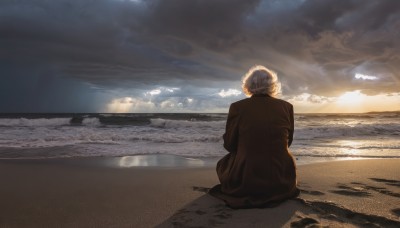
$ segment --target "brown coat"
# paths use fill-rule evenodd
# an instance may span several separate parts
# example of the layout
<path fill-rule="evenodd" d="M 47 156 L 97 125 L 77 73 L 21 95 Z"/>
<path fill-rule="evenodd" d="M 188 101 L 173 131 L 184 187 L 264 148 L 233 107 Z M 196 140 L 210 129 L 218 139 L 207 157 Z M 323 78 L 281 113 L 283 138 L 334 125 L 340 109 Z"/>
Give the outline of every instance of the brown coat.
<path fill-rule="evenodd" d="M 226 127 L 226 131 L 223 136 L 225 149 L 230 152 L 217 163 L 217 174 L 221 183 L 210 190 L 210 194 L 225 201 L 229 207 L 236 208 L 264 207 L 298 195 L 299 191 L 296 186 L 296 170 L 294 161 L 288 149 L 293 139 L 294 124 L 293 111 L 293 106 L 289 103 L 285 101 L 264 95 L 253 95 L 252 97 L 231 104 L 229 111 Z"/>

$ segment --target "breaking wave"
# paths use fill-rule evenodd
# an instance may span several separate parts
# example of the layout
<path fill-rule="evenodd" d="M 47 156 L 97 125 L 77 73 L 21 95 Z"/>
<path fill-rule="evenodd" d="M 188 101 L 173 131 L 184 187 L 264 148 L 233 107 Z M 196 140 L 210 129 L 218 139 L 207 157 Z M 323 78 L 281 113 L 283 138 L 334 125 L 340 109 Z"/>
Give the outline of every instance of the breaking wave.
<path fill-rule="evenodd" d="M 38 118 L 34 119 L 22 118 L 0 118 L 0 127 L 42 127 L 61 126 L 65 126 L 77 124 L 88 126 L 97 126 L 101 125 L 100 120 L 97 118 L 82 118 L 78 120 L 74 118 Z"/>
<path fill-rule="evenodd" d="M 171 113 L 157 114 L 86 114 L 0 114 L 0 158 L 15 157 L 31 157 L 96 156 L 144 154 L 174 154 L 192 157 L 223 156 L 226 152 L 223 147 L 222 135 L 224 134 L 227 114 L 175 114 Z M 294 141 L 290 148 L 295 156 L 328 157 L 400 157 L 400 147 L 397 142 L 400 135 L 400 120 L 398 113 L 387 113 L 381 114 L 369 113 L 367 114 L 318 114 L 312 115 L 306 114 L 296 115 Z M 65 148 L 61 150 L 55 149 L 46 150 L 47 155 L 34 154 L 39 150 L 59 146 Z M 9 151 L 8 148 L 12 148 L 15 152 Z M 22 149 L 26 155 L 22 156 Z"/>
<path fill-rule="evenodd" d="M 193 121 L 185 120 L 174 120 L 158 118 L 156 119 L 150 119 L 150 126 L 162 128 L 205 128 L 203 127 L 212 128 L 219 128 L 224 127 L 226 122 L 224 121 L 197 121 L 191 120 Z"/>
<path fill-rule="evenodd" d="M 336 138 L 347 137 L 370 136 L 393 136 L 400 135 L 400 125 L 396 124 L 367 124 L 363 125 L 358 125 L 354 126 L 344 125 L 320 126 L 314 127 L 306 127 L 295 129 L 295 134 L 294 139 L 303 139 L 326 138 Z"/>

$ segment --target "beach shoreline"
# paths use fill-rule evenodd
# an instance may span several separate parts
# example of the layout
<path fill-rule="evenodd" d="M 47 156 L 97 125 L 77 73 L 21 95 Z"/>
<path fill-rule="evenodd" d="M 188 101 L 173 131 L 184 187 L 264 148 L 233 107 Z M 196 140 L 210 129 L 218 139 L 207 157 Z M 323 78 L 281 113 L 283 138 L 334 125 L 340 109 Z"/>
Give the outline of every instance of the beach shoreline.
<path fill-rule="evenodd" d="M 0 161 L 10 161 L 14 160 L 28 163 L 31 161 L 57 163 L 66 163 L 87 165 L 91 166 L 95 165 L 104 166 L 109 166 L 117 168 L 142 167 L 184 167 L 188 168 L 195 167 L 215 167 L 216 163 L 224 156 L 186 156 L 170 154 L 130 154 L 114 156 L 86 156 L 88 155 L 73 156 L 69 155 L 74 148 L 70 146 L 57 146 L 55 147 L 33 148 L 22 148 L 4 147 L 0 148 Z M 293 155 L 297 165 L 303 165 L 324 162 L 371 159 L 399 159 L 400 157 L 396 156 L 392 157 L 388 156 L 341 156 L 305 156 Z M 55 152 L 60 153 L 53 157 L 49 155 Z"/>
<path fill-rule="evenodd" d="M 322 225 L 354 227 L 365 225 L 378 225 L 388 227 L 397 227 L 400 223 L 400 182 L 399 178 L 400 168 L 400 159 L 371 159 L 338 161 L 298 165 L 298 180 L 302 195 L 297 199 L 288 201 L 274 208 L 235 210 L 225 207 L 223 203 L 205 193 L 208 189 L 219 182 L 214 169 L 215 159 L 206 163 L 174 157 L 154 154 L 153 161 L 144 166 L 115 166 L 121 163 L 121 158 L 24 159 L 0 159 L 0 179 L 4 185 L 0 189 L 0 227 L 167 227 L 198 226 L 241 227 L 246 226 L 261 227 L 267 224 L 278 227 L 300 227 L 306 223 Z M 126 164 L 140 164 L 137 159 L 127 158 Z M 165 166 L 160 166 L 162 161 L 167 162 Z"/>

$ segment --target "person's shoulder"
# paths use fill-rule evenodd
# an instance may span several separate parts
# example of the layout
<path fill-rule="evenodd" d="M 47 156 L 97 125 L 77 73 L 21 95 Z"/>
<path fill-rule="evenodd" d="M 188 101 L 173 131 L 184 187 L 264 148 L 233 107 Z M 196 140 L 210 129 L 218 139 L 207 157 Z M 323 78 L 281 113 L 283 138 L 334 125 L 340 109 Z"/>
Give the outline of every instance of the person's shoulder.
<path fill-rule="evenodd" d="M 287 101 L 277 98 L 273 98 L 271 97 L 275 102 L 280 103 L 283 105 L 290 107 L 293 107 L 293 105 Z"/>
<path fill-rule="evenodd" d="M 293 108 L 293 105 L 287 101 L 278 98 L 270 97 L 268 95 L 267 99 L 268 97 L 267 101 L 273 103 L 290 108 Z M 232 103 L 231 106 L 232 107 L 239 107 L 248 105 L 252 105 L 252 99 L 250 98 L 246 98 Z"/>
<path fill-rule="evenodd" d="M 245 104 L 249 102 L 251 100 L 248 98 L 244 98 L 244 99 L 236 101 L 236 102 L 231 103 L 231 106 L 240 106 Z"/>
<path fill-rule="evenodd" d="M 248 106 L 249 102 L 250 99 L 248 98 L 244 98 L 246 99 L 239 100 L 235 102 L 231 103 L 229 108 L 230 112 L 241 112 L 241 110 L 245 110 Z"/>

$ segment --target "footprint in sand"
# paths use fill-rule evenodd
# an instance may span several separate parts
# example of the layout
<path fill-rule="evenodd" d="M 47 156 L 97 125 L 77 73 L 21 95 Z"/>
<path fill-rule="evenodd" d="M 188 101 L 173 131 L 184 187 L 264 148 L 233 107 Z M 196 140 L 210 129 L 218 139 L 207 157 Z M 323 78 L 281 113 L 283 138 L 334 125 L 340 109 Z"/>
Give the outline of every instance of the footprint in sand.
<path fill-rule="evenodd" d="M 395 214 L 400 217 L 400 208 L 397 208 L 395 209 L 390 210 Z"/>
<path fill-rule="evenodd" d="M 192 190 L 195 191 L 204 192 L 205 193 L 209 193 L 207 192 L 211 189 L 206 187 L 192 186 Z"/>
<path fill-rule="evenodd" d="M 301 218 L 301 219 L 297 221 L 291 222 L 290 227 L 293 228 L 297 228 L 312 227 L 320 223 L 315 219 L 307 217 L 303 218 Z"/>
<path fill-rule="evenodd" d="M 384 183 L 388 185 L 400 187 L 400 181 L 396 180 L 385 179 L 379 178 L 368 178 L 374 181 Z"/>
<path fill-rule="evenodd" d="M 362 183 L 356 182 L 352 182 L 352 184 L 360 186 L 365 189 L 370 190 L 383 194 L 391 196 L 400 198 L 400 193 L 393 192 L 383 187 L 379 187 L 368 185 Z"/>
<path fill-rule="evenodd" d="M 175 227 L 213 227 L 220 226 L 225 224 L 226 220 L 232 217 L 231 209 L 227 208 L 223 204 L 213 205 L 215 206 L 203 205 L 191 204 L 185 208 L 178 211 L 170 218 L 170 223 Z M 158 227 L 169 227 L 168 225 L 162 226 L 162 225 Z"/>
<path fill-rule="evenodd" d="M 310 190 L 300 189 L 300 191 L 302 194 L 315 195 L 313 196 L 325 195 L 325 193 L 318 191 Z"/>
<path fill-rule="evenodd" d="M 303 187 L 307 188 L 311 188 L 307 183 L 303 182 L 298 182 L 298 187 L 302 187 L 303 189 Z"/>
<path fill-rule="evenodd" d="M 353 187 L 343 184 L 338 184 L 337 187 L 340 190 L 331 190 L 330 192 L 337 194 L 349 196 L 366 197 L 371 195 L 369 192 L 365 191 L 365 189 L 361 187 Z"/>
<path fill-rule="evenodd" d="M 348 209 L 338 204 L 332 202 L 324 201 L 311 201 L 299 199 L 297 201 L 310 208 L 316 211 L 319 215 L 321 217 L 328 220 L 331 220 L 346 224 L 352 224 L 358 227 L 400 227 L 400 222 L 395 220 L 380 216 L 362 213 Z M 301 217 L 302 219 L 291 223 L 291 227 L 321 227 L 319 222 L 314 219 L 306 217 Z M 393 210 L 398 210 L 400 214 L 400 208 Z"/>
<path fill-rule="evenodd" d="M 177 227 L 212 227 L 223 226 L 226 222 L 226 221 L 232 217 L 232 209 L 228 208 L 221 202 L 217 201 L 213 201 L 207 200 L 207 194 L 195 201 L 191 203 L 184 208 L 179 210 L 167 221 L 159 226 L 158 227 Z M 192 190 L 195 191 L 206 193 L 208 192 L 210 188 L 196 186 L 192 186 Z"/>

